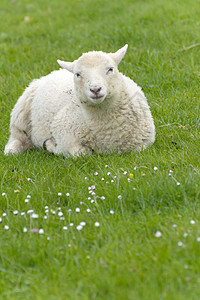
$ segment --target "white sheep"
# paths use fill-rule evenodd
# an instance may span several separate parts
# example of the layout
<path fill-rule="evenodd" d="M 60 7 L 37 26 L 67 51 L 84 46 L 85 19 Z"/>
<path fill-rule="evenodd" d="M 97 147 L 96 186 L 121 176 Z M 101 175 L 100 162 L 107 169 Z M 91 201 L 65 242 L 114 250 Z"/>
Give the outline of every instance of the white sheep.
<path fill-rule="evenodd" d="M 5 154 L 16 154 L 23 150 L 30 149 L 34 147 L 44 147 L 50 152 L 57 154 L 62 154 L 66 156 L 70 154 L 74 156 L 90 152 L 95 151 L 101 154 L 106 152 L 111 153 L 116 150 L 119 153 L 126 151 L 134 150 L 139 151 L 147 146 L 151 146 L 155 139 L 155 129 L 153 119 L 145 97 L 140 87 L 129 78 L 120 73 L 117 67 L 126 52 L 128 45 L 126 45 L 114 53 L 106 53 L 99 51 L 93 51 L 83 54 L 79 59 L 72 62 L 66 62 L 58 60 L 58 62 L 63 69 L 54 71 L 48 75 L 33 81 L 26 89 L 22 95 L 18 100 L 11 114 L 10 130 L 11 134 L 8 142 L 5 148 Z"/>

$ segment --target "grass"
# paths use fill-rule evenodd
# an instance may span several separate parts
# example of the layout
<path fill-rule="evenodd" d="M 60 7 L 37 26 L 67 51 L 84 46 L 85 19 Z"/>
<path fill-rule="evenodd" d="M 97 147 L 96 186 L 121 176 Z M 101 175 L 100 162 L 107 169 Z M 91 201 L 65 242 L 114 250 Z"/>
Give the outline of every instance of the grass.
<path fill-rule="evenodd" d="M 0 7 L 0 156 L 1 163 L 0 226 L 0 298 L 12 300 L 23 299 L 84 299 L 128 300 L 137 299 L 167 299 L 171 300 L 200 299 L 200 262 L 199 258 L 200 216 L 199 122 L 200 36 L 200 4 L 198 0 L 171 1 L 173 0 L 103 1 L 80 0 L 74 1 L 48 0 L 27 1 L 1 0 Z M 84 52 L 92 49 L 112 52 L 121 47 L 126 43 L 130 44 L 128 51 L 120 66 L 120 70 L 132 78 L 143 88 L 154 116 L 157 134 L 155 145 L 141 153 L 116 154 L 100 156 L 96 154 L 76 159 L 52 156 L 40 150 L 23 153 L 18 156 L 4 156 L 3 150 L 9 135 L 9 121 L 12 108 L 25 87 L 32 79 L 40 77 L 58 68 L 56 59 L 74 60 Z M 32 220 L 27 212 L 32 209 L 39 216 Z M 95 184 L 95 195 L 90 194 L 88 188 Z M 87 223 L 79 232 L 76 227 L 83 221 Z M 32 229 L 43 229 L 45 233 L 32 232 Z M 100 226 L 96 227 L 94 222 L 99 222 Z M 26 203 L 27 195 L 32 196 Z M 75 208 L 80 208 L 80 213 L 76 212 Z M 155 237 L 159 231 L 161 236 Z M 7 231 L 5 225 L 10 226 Z"/>

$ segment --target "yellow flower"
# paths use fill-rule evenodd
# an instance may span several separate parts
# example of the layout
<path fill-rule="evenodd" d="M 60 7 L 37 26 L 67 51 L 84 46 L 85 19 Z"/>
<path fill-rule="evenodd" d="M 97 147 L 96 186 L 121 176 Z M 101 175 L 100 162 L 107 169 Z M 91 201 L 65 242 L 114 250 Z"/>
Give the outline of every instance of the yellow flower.
<path fill-rule="evenodd" d="M 130 173 L 129 177 L 132 178 L 134 177 L 134 174 Z"/>
<path fill-rule="evenodd" d="M 143 178 L 145 175 L 145 173 L 142 173 Z"/>

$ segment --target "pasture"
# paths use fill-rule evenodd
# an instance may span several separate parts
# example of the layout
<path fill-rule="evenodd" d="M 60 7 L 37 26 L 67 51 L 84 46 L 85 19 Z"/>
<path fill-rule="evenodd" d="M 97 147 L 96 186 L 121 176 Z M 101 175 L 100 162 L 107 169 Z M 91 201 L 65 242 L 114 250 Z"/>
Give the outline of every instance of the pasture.
<path fill-rule="evenodd" d="M 0 298 L 7 300 L 29 299 L 116 300 L 150 299 L 183 300 L 200 298 L 200 151 L 200 141 L 199 137 L 200 121 L 199 107 L 200 99 L 200 1 L 144 0 L 104 1 L 79 0 L 75 1 L 48 0 L 1 0 L 0 9 L 0 183 Z M 57 59 L 72 61 L 88 50 L 101 50 L 107 52 L 114 52 L 128 42 L 129 46 L 127 53 L 119 66 L 120 71 L 130 77 L 143 88 L 154 118 L 156 129 L 156 141 L 153 146 L 140 153 L 109 154 L 70 158 L 59 157 L 38 149 L 15 156 L 4 156 L 4 148 L 9 136 L 10 113 L 19 96 L 32 79 L 41 77 L 58 68 Z"/>

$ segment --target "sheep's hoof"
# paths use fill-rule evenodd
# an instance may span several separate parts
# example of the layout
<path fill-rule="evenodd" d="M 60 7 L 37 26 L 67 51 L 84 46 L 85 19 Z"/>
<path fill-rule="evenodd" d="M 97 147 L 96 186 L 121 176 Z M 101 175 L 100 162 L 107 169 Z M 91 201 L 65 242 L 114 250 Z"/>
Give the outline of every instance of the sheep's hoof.
<path fill-rule="evenodd" d="M 49 152 L 53 152 L 53 151 L 57 145 L 54 139 L 55 138 L 48 138 L 50 139 L 46 139 L 43 144 L 43 149 Z"/>

